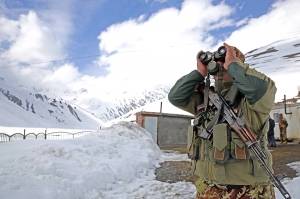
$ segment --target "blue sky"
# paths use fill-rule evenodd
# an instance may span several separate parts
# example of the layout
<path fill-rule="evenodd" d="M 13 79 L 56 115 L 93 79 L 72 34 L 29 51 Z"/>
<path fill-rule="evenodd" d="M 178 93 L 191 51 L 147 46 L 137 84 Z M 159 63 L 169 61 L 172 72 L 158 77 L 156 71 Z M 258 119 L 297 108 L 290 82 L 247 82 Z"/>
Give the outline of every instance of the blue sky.
<path fill-rule="evenodd" d="M 74 30 L 69 34 L 69 41 L 65 47 L 68 55 L 64 58 L 69 59 L 75 58 L 73 61 L 79 69 L 81 71 L 95 59 L 95 55 L 100 55 L 101 53 L 98 48 L 99 42 L 97 37 L 101 32 L 106 30 L 111 24 L 121 23 L 130 19 L 137 18 L 142 15 L 146 15 L 145 20 L 160 10 L 166 8 L 174 7 L 180 10 L 183 0 L 159 1 L 147 0 L 112 0 L 66 1 L 63 3 L 56 1 L 22 0 L 24 1 L 2 1 L 9 12 L 4 13 L 14 19 L 18 19 L 20 14 L 27 14 L 31 9 L 37 12 L 43 12 L 44 9 L 49 10 L 53 9 L 62 12 L 67 11 L 73 13 L 71 21 Z M 225 3 L 237 10 L 232 16 L 234 20 L 238 21 L 248 17 L 258 17 L 266 13 L 274 1 L 270 0 L 261 1 L 257 0 L 247 0 L 243 1 L 229 0 Z M 237 28 L 231 26 L 213 30 L 210 32 L 215 38 L 222 39 Z M 211 1 L 212 5 L 219 5 L 222 1 Z M 43 60 L 47 62 L 51 60 Z"/>
<path fill-rule="evenodd" d="M 22 85 L 40 87 L 59 90 L 77 90 L 83 88 L 90 88 L 96 85 L 104 85 L 110 90 L 115 89 L 117 83 L 127 88 L 143 89 L 159 84 L 171 86 L 180 77 L 195 68 L 195 56 L 199 50 L 215 50 L 225 41 L 229 44 L 237 47 L 245 53 L 257 48 L 264 46 L 300 31 L 300 17 L 297 10 L 298 0 L 243 0 L 239 1 L 229 0 L 222 1 L 204 0 L 72 0 L 21 0 L 0 0 L 0 64 L 1 76 L 10 81 L 16 82 Z M 58 62 L 48 62 L 54 60 L 65 60 Z"/>
<path fill-rule="evenodd" d="M 59 12 L 63 12 L 66 10 L 73 13 L 71 21 L 73 24 L 74 31 L 70 35 L 70 40 L 66 47 L 67 49 L 68 55 L 65 59 L 72 58 L 78 58 L 73 60 L 79 68 L 81 70 L 95 58 L 93 55 L 99 55 L 99 48 L 98 50 L 99 41 L 97 37 L 100 33 L 113 24 L 122 22 L 132 18 L 137 18 L 141 15 L 147 15 L 148 17 L 159 10 L 168 7 L 173 7 L 180 8 L 182 0 L 176 0 L 161 2 L 157 1 L 133 0 L 109 0 L 67 1 L 63 3 L 56 1 L 21 0 L 23 1 L 3 1 L 6 7 L 8 12 L 4 13 L 13 18 L 18 19 L 20 14 L 27 14 L 29 10 L 34 10 L 37 12 L 41 12 L 45 9 L 52 9 L 59 10 Z M 82 59 L 79 57 L 90 57 Z"/>

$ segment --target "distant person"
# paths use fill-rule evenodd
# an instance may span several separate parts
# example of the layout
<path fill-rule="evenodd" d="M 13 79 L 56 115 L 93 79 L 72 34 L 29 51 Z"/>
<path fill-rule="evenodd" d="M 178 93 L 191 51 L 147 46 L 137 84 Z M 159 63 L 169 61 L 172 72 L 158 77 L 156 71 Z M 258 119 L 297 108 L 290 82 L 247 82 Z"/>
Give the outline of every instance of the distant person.
<path fill-rule="evenodd" d="M 276 147 L 276 141 L 274 135 L 274 130 L 275 124 L 274 120 L 270 117 L 270 114 L 268 117 L 269 125 L 269 129 L 268 134 L 267 132 L 269 145 L 271 147 Z"/>
<path fill-rule="evenodd" d="M 281 113 L 279 115 L 279 122 L 280 138 L 281 142 L 279 143 L 287 144 L 287 131 L 288 123 Z"/>

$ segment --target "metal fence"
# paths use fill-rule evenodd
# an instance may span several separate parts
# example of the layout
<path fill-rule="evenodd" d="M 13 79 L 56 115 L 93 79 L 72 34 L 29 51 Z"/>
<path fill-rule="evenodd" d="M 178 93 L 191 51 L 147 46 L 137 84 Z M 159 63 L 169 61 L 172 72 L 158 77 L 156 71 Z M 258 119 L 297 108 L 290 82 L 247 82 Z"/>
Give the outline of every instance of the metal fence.
<path fill-rule="evenodd" d="M 48 139 L 52 140 L 65 139 L 71 139 L 83 136 L 84 135 L 91 133 L 93 131 L 82 131 L 74 133 L 66 132 L 55 132 L 47 133 L 46 130 L 44 134 L 43 132 L 37 133 L 30 133 L 26 134 L 26 130 L 24 128 L 24 133 L 15 133 L 11 135 L 5 134 L 7 133 L 0 133 L 0 142 L 6 142 L 16 140 L 35 139 Z"/>

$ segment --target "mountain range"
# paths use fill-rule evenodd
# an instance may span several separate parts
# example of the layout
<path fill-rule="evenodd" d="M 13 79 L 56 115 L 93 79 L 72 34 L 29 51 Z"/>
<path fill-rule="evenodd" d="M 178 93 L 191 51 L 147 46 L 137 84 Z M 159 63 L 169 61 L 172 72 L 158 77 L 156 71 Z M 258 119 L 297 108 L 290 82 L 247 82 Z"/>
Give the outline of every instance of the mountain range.
<path fill-rule="evenodd" d="M 54 128 L 92 128 L 105 126 L 105 123 L 111 120 L 119 117 L 135 109 L 158 100 L 166 98 L 169 89 L 167 87 L 160 85 L 155 86 L 152 90 L 148 90 L 137 94 L 133 97 L 127 98 L 125 92 L 122 97 L 118 98 L 108 103 L 101 102 L 101 99 L 94 98 L 87 101 L 86 104 L 80 104 L 79 100 L 79 96 L 83 97 L 89 90 L 81 90 L 81 92 L 75 92 L 65 91 L 64 98 L 61 98 L 53 96 L 47 96 L 43 90 L 30 89 L 7 82 L 4 77 L 0 77 L 0 109 L 1 113 L 0 118 L 0 126 L 31 127 L 44 127 L 46 126 Z"/>
<path fill-rule="evenodd" d="M 0 77 L 0 109 L 1 113 L 0 118 L 0 126 L 31 127 L 73 128 L 82 128 L 93 129 L 105 126 L 115 120 L 128 118 L 133 116 L 135 112 L 143 110 L 148 111 L 153 111 L 152 107 L 156 107 L 156 112 L 159 112 L 159 103 L 164 102 L 164 106 L 170 106 L 167 97 L 170 88 L 164 85 L 158 85 L 150 89 L 134 93 L 129 89 L 125 90 L 122 96 L 114 97 L 112 93 L 102 93 L 102 97 L 111 95 L 111 100 L 101 100 L 101 95 L 92 97 L 88 95 L 90 89 L 82 88 L 77 91 L 73 91 L 67 90 L 58 96 L 51 94 L 51 92 L 36 88 L 28 88 L 6 81 L 5 77 Z M 299 35 L 295 35 L 253 50 L 245 54 L 247 63 L 252 67 L 266 74 L 274 79 L 281 91 L 285 83 L 289 85 L 295 85 L 293 93 L 297 94 L 296 87 L 300 85 L 294 77 L 293 82 L 289 84 L 290 78 L 281 81 L 282 77 L 288 74 L 294 74 L 299 71 L 300 59 L 300 44 Z M 186 114 L 175 109 L 168 109 L 168 113 L 177 113 Z M 149 104 L 156 104 L 150 107 Z"/>

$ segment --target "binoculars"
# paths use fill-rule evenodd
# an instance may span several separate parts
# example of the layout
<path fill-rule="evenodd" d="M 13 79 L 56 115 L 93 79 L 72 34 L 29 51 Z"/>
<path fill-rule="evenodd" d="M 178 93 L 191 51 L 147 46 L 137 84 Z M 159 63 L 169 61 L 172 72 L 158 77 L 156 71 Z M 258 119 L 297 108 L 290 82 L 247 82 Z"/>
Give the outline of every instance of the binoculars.
<path fill-rule="evenodd" d="M 227 50 L 226 50 L 225 46 L 220 46 L 217 51 L 213 52 L 208 52 L 210 51 L 205 52 L 201 52 L 198 57 L 198 58 L 203 64 L 207 65 L 208 69 L 208 73 L 211 75 L 215 75 L 218 73 L 220 66 L 220 65 L 216 63 L 218 61 L 225 62 L 225 58 Z"/>

